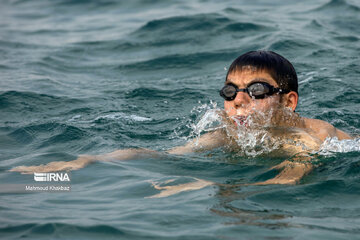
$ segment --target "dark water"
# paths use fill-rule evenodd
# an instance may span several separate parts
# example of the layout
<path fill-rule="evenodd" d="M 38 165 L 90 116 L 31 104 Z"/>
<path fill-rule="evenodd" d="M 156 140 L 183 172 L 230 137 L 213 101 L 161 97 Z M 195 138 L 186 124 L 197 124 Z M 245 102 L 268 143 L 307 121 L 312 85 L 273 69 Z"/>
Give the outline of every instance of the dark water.
<path fill-rule="evenodd" d="M 218 94 L 226 74 L 225 68 L 239 55 L 249 50 L 266 49 L 278 52 L 293 62 L 299 76 L 300 100 L 298 111 L 303 116 L 322 119 L 355 136 L 360 134 L 359 62 L 360 48 L 360 3 L 356 0 L 276 1 L 149 1 L 46 1 L 5 0 L 0 2 L 0 183 L 17 183 L 26 180 L 32 181 L 32 176 L 6 172 L 14 166 L 46 164 L 51 161 L 66 161 L 74 159 L 80 154 L 98 154 L 131 147 L 141 147 L 162 150 L 184 143 L 193 130 L 189 126 L 196 123 L 214 101 L 220 109 L 223 103 Z M 324 148 L 324 153 L 318 157 L 319 167 L 295 186 L 274 185 L 238 187 L 237 184 L 264 180 L 275 174 L 268 169 L 282 159 L 244 158 L 216 152 L 211 157 L 199 154 L 107 163 L 97 163 L 71 173 L 72 193 L 46 193 L 18 194 L 0 193 L 0 235 L 2 239 L 32 238 L 57 239 L 336 239 L 360 239 L 360 144 L 358 139 L 350 142 L 330 141 Z M 183 192 L 166 198 L 145 198 L 160 192 L 151 186 L 152 181 L 162 182 L 171 179 L 178 183 L 193 181 L 195 177 L 227 186 L 209 186 L 200 190 Z"/>

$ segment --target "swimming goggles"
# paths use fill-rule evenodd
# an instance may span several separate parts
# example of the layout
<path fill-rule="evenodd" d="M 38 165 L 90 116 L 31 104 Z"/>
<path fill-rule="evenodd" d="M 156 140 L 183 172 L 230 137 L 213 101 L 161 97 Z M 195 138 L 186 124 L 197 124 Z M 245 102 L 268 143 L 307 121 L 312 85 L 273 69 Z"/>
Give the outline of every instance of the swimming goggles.
<path fill-rule="evenodd" d="M 276 88 L 269 84 L 265 82 L 254 82 L 247 86 L 246 88 L 240 89 L 234 84 L 230 83 L 224 86 L 220 91 L 220 96 L 224 98 L 227 101 L 231 101 L 235 99 L 237 94 L 237 92 L 246 92 L 251 98 L 258 99 L 262 99 L 266 97 L 266 96 L 270 96 L 276 93 L 278 93 L 283 94 L 291 92 L 289 90 L 285 90 L 280 88 Z"/>

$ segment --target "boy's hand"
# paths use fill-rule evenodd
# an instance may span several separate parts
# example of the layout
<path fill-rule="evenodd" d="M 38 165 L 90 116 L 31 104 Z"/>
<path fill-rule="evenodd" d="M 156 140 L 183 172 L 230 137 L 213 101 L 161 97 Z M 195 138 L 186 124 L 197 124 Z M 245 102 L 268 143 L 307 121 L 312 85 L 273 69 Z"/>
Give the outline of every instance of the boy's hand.
<path fill-rule="evenodd" d="M 11 172 L 19 172 L 23 174 L 31 174 L 35 172 L 41 173 L 42 172 L 56 172 L 61 171 L 76 170 L 84 167 L 95 160 L 93 156 L 85 155 L 81 155 L 75 160 L 66 162 L 64 161 L 59 161 L 51 162 L 45 165 L 31 166 L 21 166 L 15 167 L 9 170 Z"/>

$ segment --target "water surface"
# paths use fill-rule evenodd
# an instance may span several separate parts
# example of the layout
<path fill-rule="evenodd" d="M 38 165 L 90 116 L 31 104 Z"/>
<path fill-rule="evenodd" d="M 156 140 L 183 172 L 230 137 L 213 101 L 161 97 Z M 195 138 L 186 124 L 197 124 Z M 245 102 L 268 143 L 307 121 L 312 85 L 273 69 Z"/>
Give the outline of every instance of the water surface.
<path fill-rule="evenodd" d="M 360 134 L 359 62 L 360 46 L 360 3 L 354 0 L 278 1 L 214 1 L 208 0 L 186 1 L 45 1 L 7 0 L 0 2 L 0 183 L 33 182 L 32 176 L 6 172 L 14 166 L 46 164 L 51 161 L 69 161 L 81 154 L 99 154 L 130 147 L 143 147 L 161 151 L 185 143 L 194 133 L 194 127 L 209 109 L 222 108 L 223 104 L 218 92 L 224 82 L 226 69 L 237 56 L 249 50 L 264 49 L 276 51 L 290 60 L 298 72 L 300 101 L 297 110 L 302 116 L 324 120 L 355 136 Z M 160 158 L 147 158 L 123 162 L 96 163 L 71 174 L 72 193 L 1 194 L 0 237 L 11 239 L 23 238 L 96 239 L 120 238 L 134 239 L 357 239 L 360 232 L 360 144 L 358 139 L 346 142 L 328 140 L 317 159 L 318 167 L 297 185 L 240 186 L 238 184 L 265 180 L 277 173 L 268 169 L 283 158 L 246 157 L 215 151 L 211 155 L 197 154 Z M 146 198 L 159 193 L 150 183 L 174 179 L 174 184 L 190 182 L 197 178 L 218 183 L 222 186 L 209 186 L 200 190 L 183 192 L 166 198 Z"/>

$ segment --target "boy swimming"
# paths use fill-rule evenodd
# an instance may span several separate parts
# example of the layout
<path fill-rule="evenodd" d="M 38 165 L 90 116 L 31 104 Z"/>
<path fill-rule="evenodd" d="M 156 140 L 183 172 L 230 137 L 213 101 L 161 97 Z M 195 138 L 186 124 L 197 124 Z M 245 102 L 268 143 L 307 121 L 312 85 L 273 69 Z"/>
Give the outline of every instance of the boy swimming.
<path fill-rule="evenodd" d="M 167 154 L 184 154 L 201 151 L 206 151 L 216 148 L 222 148 L 229 151 L 236 151 L 242 148 L 247 133 L 255 133 L 261 144 L 265 143 L 264 139 L 272 139 L 270 145 L 274 145 L 273 150 L 264 154 L 285 154 L 289 156 L 297 156 L 290 161 L 285 161 L 273 168 L 281 170 L 277 176 L 264 182 L 253 183 L 257 185 L 266 184 L 293 184 L 297 182 L 313 168 L 309 160 L 311 157 L 307 154 L 317 150 L 326 138 L 351 139 L 349 135 L 324 121 L 302 117 L 295 112 L 299 100 L 297 75 L 294 68 L 290 62 L 279 54 L 269 51 L 252 51 L 239 56 L 229 67 L 224 85 L 219 93 L 224 99 L 224 109 L 220 114 L 225 127 L 207 133 L 189 142 L 183 146 L 179 146 L 162 153 L 146 149 L 123 149 L 106 154 L 93 156 L 87 155 L 81 155 L 75 160 L 66 162 L 60 161 L 38 166 L 19 166 L 9 170 L 24 173 L 64 171 L 80 169 L 93 162 L 100 161 L 127 160 L 137 158 Z M 198 186 L 207 186 L 210 182 L 200 180 L 202 184 L 192 184 Z M 189 186 L 183 186 L 183 189 L 189 189 Z M 153 186 L 161 190 L 158 185 Z"/>

